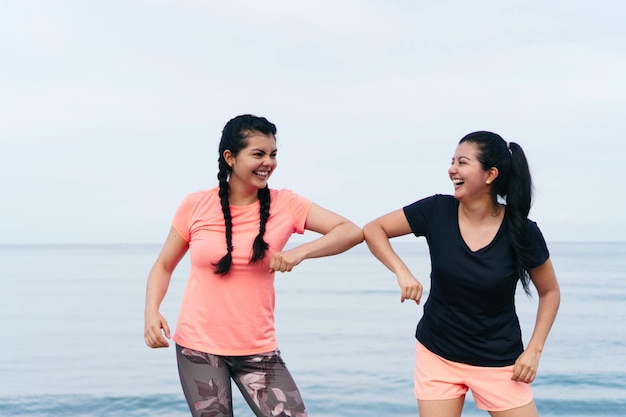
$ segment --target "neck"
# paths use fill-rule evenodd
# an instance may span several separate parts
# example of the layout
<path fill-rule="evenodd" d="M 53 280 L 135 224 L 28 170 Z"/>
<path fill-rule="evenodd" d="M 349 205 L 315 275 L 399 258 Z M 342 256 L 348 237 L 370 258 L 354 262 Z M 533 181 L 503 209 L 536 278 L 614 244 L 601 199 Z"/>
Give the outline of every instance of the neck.
<path fill-rule="evenodd" d="M 470 202 L 460 202 L 459 207 L 459 212 L 467 219 L 472 222 L 480 223 L 498 218 L 505 213 L 501 206 L 498 205 L 494 207 L 491 198 Z"/>
<path fill-rule="evenodd" d="M 229 194 L 229 201 L 230 205 L 235 206 L 244 206 L 252 204 L 259 200 L 258 195 L 258 189 L 254 188 L 247 189 L 243 189 L 237 186 L 231 182 L 229 182 L 230 193 Z"/>

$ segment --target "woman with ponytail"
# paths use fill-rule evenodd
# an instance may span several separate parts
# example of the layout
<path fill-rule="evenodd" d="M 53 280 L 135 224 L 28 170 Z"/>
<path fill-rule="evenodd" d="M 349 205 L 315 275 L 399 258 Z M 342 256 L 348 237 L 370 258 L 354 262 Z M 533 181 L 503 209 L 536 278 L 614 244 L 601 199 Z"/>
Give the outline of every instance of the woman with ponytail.
<path fill-rule="evenodd" d="M 529 385 L 535 378 L 542 350 L 557 313 L 560 300 L 560 292 L 544 238 L 536 223 L 528 219 L 533 185 L 523 149 L 515 143 L 508 144 L 498 134 L 482 131 L 465 135 L 458 144 L 448 174 L 454 188 L 454 195 L 436 195 L 422 199 L 370 222 L 364 228 L 365 239 L 374 256 L 396 275 L 401 291 L 401 301 L 413 300 L 420 305 L 423 287 L 392 248 L 389 238 L 410 234 L 425 237 L 429 247 L 431 262 L 431 284 L 423 315 L 416 328 L 415 392 L 421 417 L 457 417 L 461 415 L 466 393 L 471 390 L 477 407 L 488 411 L 494 417 L 533 417 L 538 415 Z M 518 281 L 529 296 L 533 284 L 540 298 L 534 329 L 527 346 L 523 346 L 520 327 L 515 308 L 515 294 Z"/>
<path fill-rule="evenodd" d="M 145 314 L 145 342 L 151 348 L 169 347 L 170 330 L 166 320 L 159 311 L 174 269 L 185 254 L 190 251 L 191 270 L 174 336 L 180 380 L 192 416 L 232 417 L 231 378 L 257 417 L 282 416 L 305 417 L 307 413 L 300 394 L 278 351 L 274 325 L 274 275 L 276 271 L 288 272 L 305 259 L 334 255 L 349 249 L 363 240 L 362 230 L 350 221 L 288 190 L 269 189 L 268 180 L 277 166 L 276 126 L 264 118 L 251 115 L 241 115 L 230 120 L 224 127 L 219 147 L 218 174 L 219 185 L 209 190 L 192 193 L 185 198 L 175 214 L 168 237 L 148 277 Z M 306 229 L 322 234 L 319 238 L 283 252 L 284 247 L 292 233 L 302 234 Z"/>

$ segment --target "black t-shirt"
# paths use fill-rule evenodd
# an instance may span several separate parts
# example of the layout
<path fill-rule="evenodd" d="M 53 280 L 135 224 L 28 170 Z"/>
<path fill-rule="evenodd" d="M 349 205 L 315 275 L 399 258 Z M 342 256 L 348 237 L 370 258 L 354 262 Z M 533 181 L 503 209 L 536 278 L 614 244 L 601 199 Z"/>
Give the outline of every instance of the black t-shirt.
<path fill-rule="evenodd" d="M 523 350 L 520 325 L 515 310 L 515 293 L 518 280 L 512 247 L 509 237 L 506 216 L 492 242 L 475 252 L 471 251 L 461 236 L 458 221 L 459 200 L 447 195 L 435 195 L 408 205 L 403 210 L 415 236 L 424 236 L 428 243 L 431 261 L 431 286 L 429 295 L 424 307 L 424 314 L 417 327 L 416 338 L 432 352 L 449 360 L 479 366 L 511 366 Z M 530 246 L 530 269 L 541 265 L 550 257 L 544 238 L 535 222 L 527 220 L 527 235 Z"/>

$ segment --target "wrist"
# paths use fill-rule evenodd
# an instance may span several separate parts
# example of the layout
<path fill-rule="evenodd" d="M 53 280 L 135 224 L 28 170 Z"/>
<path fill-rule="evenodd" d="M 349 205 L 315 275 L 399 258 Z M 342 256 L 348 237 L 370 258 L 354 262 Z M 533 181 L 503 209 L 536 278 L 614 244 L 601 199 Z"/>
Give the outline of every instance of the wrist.
<path fill-rule="evenodd" d="M 144 312 L 144 314 L 145 316 L 154 314 L 156 313 L 157 315 L 159 311 L 159 307 L 157 306 L 146 306 Z"/>
<path fill-rule="evenodd" d="M 534 344 L 531 342 L 530 342 L 527 347 L 526 350 L 534 351 L 534 352 L 538 353 L 542 353 L 543 349 L 543 345 L 540 345 Z"/>

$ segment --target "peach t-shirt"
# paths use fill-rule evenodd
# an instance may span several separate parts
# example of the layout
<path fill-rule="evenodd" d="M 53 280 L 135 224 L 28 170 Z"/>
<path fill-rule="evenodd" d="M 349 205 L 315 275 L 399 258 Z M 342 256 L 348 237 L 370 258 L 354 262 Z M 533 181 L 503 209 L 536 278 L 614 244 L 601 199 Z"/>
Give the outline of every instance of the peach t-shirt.
<path fill-rule="evenodd" d="M 281 251 L 293 233 L 304 234 L 304 228 L 311 202 L 289 190 L 270 190 L 271 202 L 264 240 L 270 245 L 264 259 L 250 264 L 252 244 L 259 231 L 259 202 L 246 206 L 231 206 L 233 250 L 233 261 L 230 271 L 224 276 L 214 274 L 215 265 L 226 253 L 225 226 L 217 187 L 188 195 L 179 207 L 173 219 L 173 227 L 189 244 L 189 253 L 191 264 L 190 276 L 184 293 L 174 340 L 179 345 L 204 352 L 226 356 L 241 356 L 272 351 L 277 348 L 274 325 L 274 308 L 275 304 L 274 273 L 269 273 L 269 262 L 274 252 Z"/>

